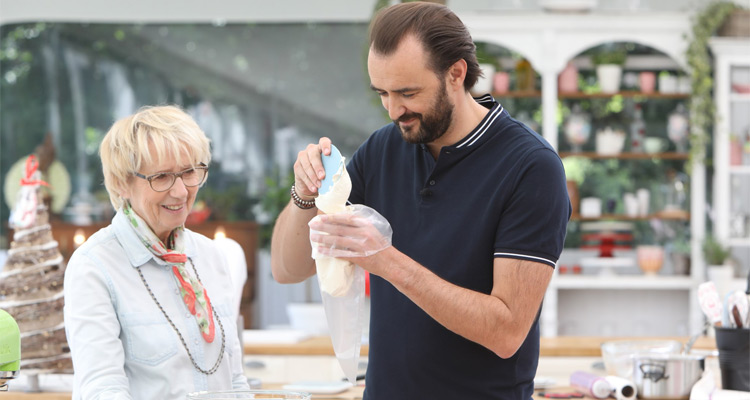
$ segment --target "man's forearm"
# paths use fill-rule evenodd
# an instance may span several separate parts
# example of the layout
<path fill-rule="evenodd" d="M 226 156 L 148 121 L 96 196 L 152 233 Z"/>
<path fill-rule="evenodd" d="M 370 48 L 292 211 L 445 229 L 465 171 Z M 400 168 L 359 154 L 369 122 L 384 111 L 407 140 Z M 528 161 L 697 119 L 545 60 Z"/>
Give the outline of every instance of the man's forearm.
<path fill-rule="evenodd" d="M 309 239 L 309 228 L 307 224 L 317 213 L 317 208 L 305 210 L 298 208 L 291 202 L 283 209 L 276 221 L 273 232 L 271 246 L 271 259 L 272 273 L 276 281 L 282 283 L 295 283 L 303 281 L 315 273 L 315 264 L 311 256 L 311 247 Z"/>

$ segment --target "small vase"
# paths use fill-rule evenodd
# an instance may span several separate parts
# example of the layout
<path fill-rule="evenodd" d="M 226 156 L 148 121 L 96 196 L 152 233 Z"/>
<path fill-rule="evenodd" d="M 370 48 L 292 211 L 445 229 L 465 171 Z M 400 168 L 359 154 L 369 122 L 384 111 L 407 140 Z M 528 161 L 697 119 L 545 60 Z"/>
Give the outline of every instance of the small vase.
<path fill-rule="evenodd" d="M 534 91 L 536 88 L 535 79 L 536 81 L 536 74 L 530 62 L 526 59 L 522 59 L 517 63 L 515 68 L 516 78 L 516 89 L 519 91 Z"/>
<path fill-rule="evenodd" d="M 581 146 L 587 142 L 590 136 L 591 130 L 591 123 L 588 114 L 583 113 L 578 104 L 576 104 L 564 126 L 564 133 L 567 140 L 570 144 L 573 152 L 580 152 L 582 148 Z"/>
<path fill-rule="evenodd" d="M 558 92 L 563 93 L 574 93 L 578 91 L 578 71 L 576 67 L 572 62 L 568 62 L 567 66 L 563 70 L 558 77 Z"/>
<path fill-rule="evenodd" d="M 653 93 L 655 89 L 656 80 L 656 76 L 654 72 L 644 71 L 639 74 L 639 81 L 640 89 L 642 93 Z"/>
<path fill-rule="evenodd" d="M 664 258 L 664 249 L 660 246 L 637 246 L 636 251 L 637 255 L 638 265 L 645 275 L 653 276 L 656 275 L 662 266 Z"/>
<path fill-rule="evenodd" d="M 488 93 L 492 90 L 493 82 L 493 78 L 495 73 L 495 69 L 494 65 L 490 64 L 479 64 L 483 76 L 478 77 L 477 81 L 473 87 L 471 92 L 477 95 L 482 95 Z"/>
<path fill-rule="evenodd" d="M 661 73 L 658 79 L 659 93 L 665 93 L 669 94 L 673 93 L 677 93 L 678 89 L 678 81 L 676 76 L 669 75 L 668 73 Z"/>
<path fill-rule="evenodd" d="M 612 64 L 603 64 L 596 67 L 597 78 L 600 88 L 603 93 L 616 93 L 619 91 L 620 87 L 622 72 L 622 68 L 620 65 Z"/>
<path fill-rule="evenodd" d="M 508 92 L 510 84 L 510 78 L 508 72 L 499 71 L 494 74 L 493 81 L 493 88 L 495 93 L 503 94 Z"/>
<path fill-rule="evenodd" d="M 577 216 L 579 213 L 579 194 L 578 185 L 576 181 L 571 180 L 567 180 L 566 183 L 567 189 L 572 210 L 572 215 Z"/>
<path fill-rule="evenodd" d="M 742 165 L 742 158 L 743 148 L 742 144 L 740 140 L 737 136 L 730 136 L 730 165 L 735 166 Z"/>
<path fill-rule="evenodd" d="M 682 104 L 679 103 L 675 111 L 668 116 L 667 133 L 670 140 L 675 143 L 677 152 L 683 153 L 686 152 L 686 144 L 688 133 L 688 127 L 689 123 L 685 108 Z"/>
<path fill-rule="evenodd" d="M 675 275 L 690 275 L 690 266 L 691 261 L 690 258 L 687 254 L 672 252 L 670 256 L 673 266 L 673 270 Z"/>

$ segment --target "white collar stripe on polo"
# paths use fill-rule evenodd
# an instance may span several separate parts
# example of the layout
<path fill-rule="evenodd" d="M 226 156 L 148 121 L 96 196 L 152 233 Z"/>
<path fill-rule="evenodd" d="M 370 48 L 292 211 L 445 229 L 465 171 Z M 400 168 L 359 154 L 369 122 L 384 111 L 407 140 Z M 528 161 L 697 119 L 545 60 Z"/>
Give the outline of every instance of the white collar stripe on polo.
<path fill-rule="evenodd" d="M 455 147 L 460 148 L 467 144 L 470 146 L 486 132 L 495 120 L 503 111 L 503 107 L 499 105 L 499 107 L 489 112 L 490 113 L 478 130 L 472 135 L 464 140 L 464 142 Z"/>

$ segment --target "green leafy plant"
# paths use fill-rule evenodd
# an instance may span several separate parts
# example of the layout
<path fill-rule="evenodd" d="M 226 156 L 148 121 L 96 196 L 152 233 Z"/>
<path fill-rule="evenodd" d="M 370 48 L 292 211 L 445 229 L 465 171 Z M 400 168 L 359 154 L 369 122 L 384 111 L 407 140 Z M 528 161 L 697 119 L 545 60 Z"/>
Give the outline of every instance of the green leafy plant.
<path fill-rule="evenodd" d="M 294 184 L 294 175 L 291 171 L 287 176 L 277 179 L 269 176 L 265 178 L 266 189 L 264 195 L 261 199 L 259 204 L 263 212 L 265 221 L 262 221 L 260 228 L 260 247 L 269 249 L 274 226 L 279 214 L 289 202 L 291 185 Z"/>
<path fill-rule="evenodd" d="M 709 141 L 715 106 L 712 92 L 714 83 L 712 75 L 713 68 L 708 46 L 709 38 L 723 25 L 727 18 L 738 6 L 732 2 L 720 1 L 715 1 L 706 6 L 702 11 L 694 16 L 692 28 L 692 33 L 686 54 L 687 62 L 690 68 L 691 88 L 690 107 L 690 162 L 702 162 L 706 154 L 706 147 Z"/>
<path fill-rule="evenodd" d="M 679 254 L 690 255 L 691 251 L 691 247 L 689 239 L 685 236 L 688 236 L 684 233 L 679 235 L 672 241 L 672 251 Z M 683 230 L 679 232 L 685 232 Z"/>
<path fill-rule="evenodd" d="M 703 251 L 706 262 L 710 265 L 723 265 L 729 257 L 731 253 L 730 249 L 719 242 L 715 237 L 708 235 L 705 239 L 703 243 Z"/>
<path fill-rule="evenodd" d="M 612 47 L 603 47 L 598 51 L 591 56 L 592 62 L 595 65 L 613 64 L 618 65 L 623 65 L 627 57 L 627 53 L 625 49 L 618 46 L 614 46 Z"/>
<path fill-rule="evenodd" d="M 586 172 L 590 167 L 592 163 L 590 159 L 582 157 L 567 157 L 562 160 L 567 180 L 571 180 L 575 182 L 579 186 L 584 183 Z"/>
<path fill-rule="evenodd" d="M 498 56 L 493 55 L 490 49 L 490 45 L 486 43 L 482 42 L 475 43 L 476 49 L 476 57 L 478 62 L 485 64 L 490 64 L 494 66 L 496 70 L 500 70 L 501 66 L 497 57 Z"/>
<path fill-rule="evenodd" d="M 227 221 L 255 220 L 255 217 L 252 212 L 252 208 L 254 201 L 246 195 L 246 189 L 244 184 L 234 184 L 225 188 L 216 188 L 206 185 L 199 191 L 197 199 L 203 201 L 210 208 L 211 212 L 210 220 Z"/>

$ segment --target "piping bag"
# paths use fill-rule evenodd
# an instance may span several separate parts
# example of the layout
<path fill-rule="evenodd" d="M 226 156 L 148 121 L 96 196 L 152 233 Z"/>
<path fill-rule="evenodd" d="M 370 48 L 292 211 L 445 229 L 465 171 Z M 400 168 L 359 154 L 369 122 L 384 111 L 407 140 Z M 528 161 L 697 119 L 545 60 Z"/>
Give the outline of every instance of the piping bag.
<path fill-rule="evenodd" d="M 356 385 L 357 370 L 361 346 L 365 307 L 365 273 L 363 269 L 347 261 L 318 254 L 315 244 L 312 245 L 312 257 L 316 263 L 316 269 L 322 300 L 334 350 L 340 366 L 349 382 Z M 345 159 L 336 147 L 332 145 L 330 156 L 323 155 L 322 160 L 325 171 L 325 176 L 315 202 L 319 211 L 326 214 L 349 212 L 346 205 L 352 185 L 344 163 Z"/>

